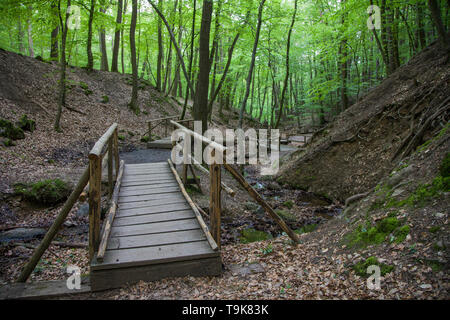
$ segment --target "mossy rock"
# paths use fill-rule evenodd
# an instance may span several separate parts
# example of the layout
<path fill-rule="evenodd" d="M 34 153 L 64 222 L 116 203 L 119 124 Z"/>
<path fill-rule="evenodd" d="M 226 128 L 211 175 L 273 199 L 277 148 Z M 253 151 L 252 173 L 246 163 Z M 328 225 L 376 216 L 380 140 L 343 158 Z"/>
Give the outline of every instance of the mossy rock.
<path fill-rule="evenodd" d="M 297 221 L 297 217 L 289 212 L 285 210 L 278 209 L 274 211 L 284 220 L 288 222 L 295 222 Z"/>
<path fill-rule="evenodd" d="M 12 140 L 17 140 L 24 139 L 25 137 L 24 131 L 20 128 L 19 127 L 15 127 L 12 122 L 9 121 L 4 119 L 0 119 L 0 136 L 11 139 Z"/>
<path fill-rule="evenodd" d="M 54 205 L 59 203 L 65 200 L 71 194 L 71 189 L 69 185 L 65 182 L 59 179 L 50 180 L 50 179 L 30 184 L 20 183 L 14 185 L 14 189 L 16 194 L 22 195 L 26 200 L 31 202 L 36 203 L 47 205 Z"/>
<path fill-rule="evenodd" d="M 268 233 L 263 231 L 259 231 L 252 228 L 248 229 L 242 230 L 240 240 L 241 243 L 248 243 L 252 242 L 268 240 L 273 238 L 271 234 Z"/>
<path fill-rule="evenodd" d="M 318 226 L 317 224 L 308 224 L 310 225 L 306 225 L 301 228 L 294 231 L 295 233 L 299 234 L 308 233 L 312 232 L 316 230 Z"/>
<path fill-rule="evenodd" d="M 290 200 L 286 201 L 282 204 L 289 209 L 292 209 L 294 205 L 294 202 Z"/>
<path fill-rule="evenodd" d="M 26 114 L 22 116 L 17 124 L 17 127 L 21 128 L 22 130 L 32 132 L 35 130 L 36 126 L 36 124 L 34 120 L 28 118 L 28 117 Z"/>
<path fill-rule="evenodd" d="M 377 258 L 373 256 L 372 256 L 364 260 L 363 260 L 352 266 L 352 268 L 355 272 L 358 275 L 362 277 L 369 277 L 371 273 L 367 273 L 367 270 L 369 266 L 375 265 L 379 267 L 380 267 L 381 276 L 383 276 L 393 271 L 394 270 L 394 266 L 385 264 L 379 262 Z"/>

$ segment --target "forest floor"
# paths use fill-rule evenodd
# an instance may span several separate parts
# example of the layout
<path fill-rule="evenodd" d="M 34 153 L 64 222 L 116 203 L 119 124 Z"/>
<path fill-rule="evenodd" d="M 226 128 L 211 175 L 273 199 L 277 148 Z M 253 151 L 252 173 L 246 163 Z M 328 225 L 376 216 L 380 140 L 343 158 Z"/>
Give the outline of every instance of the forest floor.
<path fill-rule="evenodd" d="M 221 277 L 188 277 L 141 283 L 103 292 L 75 295 L 71 299 L 449 299 L 448 250 L 448 192 L 420 207 L 402 207 L 395 210 L 399 220 L 410 226 L 411 231 L 403 242 L 389 242 L 357 248 L 350 246 L 345 237 L 354 231 L 357 225 L 367 220 L 378 221 L 394 210 L 368 209 L 380 197 L 373 188 L 367 197 L 343 210 L 342 204 L 292 187 L 288 184 L 275 182 L 274 177 L 260 177 L 256 167 L 246 166 L 245 176 L 273 207 L 288 213 L 289 225 L 294 229 L 318 224 L 316 230 L 299 234 L 301 243 L 295 246 L 261 210 L 229 175 L 224 174 L 224 182 L 237 192 L 235 199 L 224 194 L 223 239 L 222 255 L 224 271 Z M 17 121 L 24 113 L 36 121 L 36 131 L 26 134 L 26 139 L 15 141 L 16 146 L 0 148 L 0 231 L 20 227 L 47 229 L 61 209 L 60 205 L 49 208 L 31 206 L 14 193 L 13 183 L 53 178 L 62 178 L 75 184 L 87 163 L 87 155 L 93 144 L 112 122 L 118 122 L 121 136 L 120 149 L 125 158 L 132 151 L 146 148 L 140 139 L 146 130 L 146 120 L 162 116 L 179 114 L 181 106 L 148 86 L 143 85 L 140 95 L 141 115 L 137 116 L 128 110 L 127 105 L 131 91 L 129 76 L 97 71 L 91 74 L 77 68 L 70 68 L 69 79 L 73 85 L 68 93 L 68 109 L 63 110 L 62 133 L 53 132 L 53 121 L 56 110 L 56 92 L 57 66 L 0 50 L 0 118 Z M 81 267 L 83 275 L 89 272 L 87 251 L 81 248 L 69 249 L 52 244 L 31 276 L 30 281 L 66 279 L 66 266 L 72 264 Z M 399 180 L 411 178 L 421 182 L 434 177 L 442 160 L 442 155 L 449 150 L 449 131 L 427 145 L 426 152 L 411 157 L 406 167 L 422 169 L 402 175 Z M 32 253 L 30 246 L 40 242 L 36 239 L 25 243 L 4 242 L 0 248 L 0 285 L 13 282 Z M 87 217 L 83 212 L 83 204 L 77 204 L 70 213 L 56 240 L 67 242 L 87 242 Z M 356 273 L 353 266 L 371 256 L 376 256 L 379 262 L 393 267 L 392 271 L 381 277 L 381 290 L 368 290 L 366 277 Z M 249 243 L 240 243 L 241 231 L 250 228 L 270 233 L 273 239 Z M 207 196 L 190 189 L 193 199 L 202 207 L 207 209 Z M 208 191 L 209 178 L 200 173 L 201 185 Z M 403 195 L 410 195 L 415 190 L 403 187 Z M 387 174 L 396 177 L 401 170 L 397 168 Z M 235 114 L 231 112 L 225 116 L 235 120 Z M 162 135 L 162 128 L 155 134 Z"/>

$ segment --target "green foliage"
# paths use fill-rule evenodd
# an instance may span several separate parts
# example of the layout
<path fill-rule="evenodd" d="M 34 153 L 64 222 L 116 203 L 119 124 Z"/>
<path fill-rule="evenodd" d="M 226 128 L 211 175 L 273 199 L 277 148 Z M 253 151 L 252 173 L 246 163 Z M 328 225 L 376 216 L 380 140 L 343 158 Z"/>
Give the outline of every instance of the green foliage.
<path fill-rule="evenodd" d="M 150 137 L 148 136 L 143 136 L 140 141 L 144 143 L 148 143 L 150 141 Z"/>
<path fill-rule="evenodd" d="M 125 140 L 125 136 L 121 135 L 118 135 L 118 140 L 123 141 Z"/>
<path fill-rule="evenodd" d="M 380 267 L 380 271 L 382 276 L 386 275 L 394 270 L 394 266 L 385 264 L 384 263 L 380 263 L 376 257 L 373 256 L 369 257 L 365 260 L 363 260 L 352 266 L 352 268 L 358 276 L 365 277 L 371 276 L 370 275 L 367 271 L 368 267 L 374 265 Z"/>
<path fill-rule="evenodd" d="M 350 247 L 365 247 L 374 244 L 380 244 L 386 241 L 400 243 L 404 241 L 410 232 L 410 228 L 407 224 L 402 226 L 400 221 L 395 217 L 390 216 L 385 218 L 373 225 L 368 222 L 363 225 L 358 225 L 356 229 L 345 236 L 346 241 Z"/>
<path fill-rule="evenodd" d="M 21 128 L 13 126 L 12 122 L 4 119 L 0 119 L 0 136 L 13 140 L 25 139 L 25 136 L 24 132 Z"/>
<path fill-rule="evenodd" d="M 272 244 L 270 244 L 265 247 L 261 249 L 261 253 L 264 255 L 267 255 L 273 252 L 273 248 Z"/>
<path fill-rule="evenodd" d="M 261 231 L 256 230 L 252 228 L 248 229 L 245 229 L 241 231 L 241 235 L 240 240 L 241 243 L 249 243 L 253 242 L 260 241 L 268 240 L 273 238 L 271 234 Z"/>
<path fill-rule="evenodd" d="M 440 173 L 441 175 L 444 179 L 450 177 L 450 152 L 448 153 L 447 153 L 442 162 L 442 163 L 440 167 Z"/>
<path fill-rule="evenodd" d="M 35 130 L 36 126 L 36 124 L 34 120 L 28 118 L 26 114 L 22 116 L 17 124 L 17 126 L 21 129 L 25 131 L 33 132 Z"/>
<path fill-rule="evenodd" d="M 102 103 L 108 103 L 109 101 L 109 97 L 107 95 L 103 95 L 105 96 L 102 96 Z"/>
<path fill-rule="evenodd" d="M 65 182 L 59 179 L 55 179 L 53 180 L 49 180 L 39 181 L 35 183 L 31 184 L 19 183 L 14 185 L 15 193 L 24 196 L 25 199 L 31 202 L 36 203 L 47 205 L 54 205 L 59 203 L 65 200 L 70 195 L 71 191 L 69 185 Z"/>
<path fill-rule="evenodd" d="M 289 209 L 292 209 L 293 205 L 294 207 L 294 202 L 291 200 L 287 200 L 289 201 L 286 201 L 282 204 Z"/>

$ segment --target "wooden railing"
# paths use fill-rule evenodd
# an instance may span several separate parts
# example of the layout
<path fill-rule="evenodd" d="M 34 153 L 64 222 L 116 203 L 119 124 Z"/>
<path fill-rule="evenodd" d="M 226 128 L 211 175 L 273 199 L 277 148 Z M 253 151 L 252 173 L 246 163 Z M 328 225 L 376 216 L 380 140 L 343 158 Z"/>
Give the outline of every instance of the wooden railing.
<path fill-rule="evenodd" d="M 228 171 L 232 176 L 249 194 L 253 199 L 259 203 L 262 207 L 282 229 L 295 243 L 299 243 L 299 238 L 287 225 L 284 221 L 273 209 L 259 194 L 245 179 L 239 171 L 229 164 L 225 162 L 225 153 L 227 148 L 195 132 L 172 120 L 171 124 L 193 138 L 212 148 L 212 155 L 213 163 L 209 165 L 210 185 L 209 217 L 210 223 L 209 230 L 214 240 L 220 249 L 221 245 L 221 191 L 224 190 L 231 195 L 234 195 L 234 191 L 223 184 L 221 180 L 222 167 Z M 215 156 L 218 152 L 222 154 L 223 164 L 216 163 Z M 187 168 L 192 165 L 183 163 L 183 177 L 187 172 Z M 188 155 L 194 165 L 201 167 L 201 165 L 190 155 Z M 183 183 L 187 184 L 187 179 L 184 179 Z"/>
<path fill-rule="evenodd" d="M 89 155 L 89 165 L 84 171 L 76 186 L 65 203 L 57 217 L 38 246 L 36 248 L 32 256 L 22 270 L 18 278 L 17 282 L 26 282 L 45 252 L 48 248 L 75 204 L 79 201 L 85 201 L 88 195 L 84 190 L 89 187 L 89 223 L 89 253 L 91 260 L 98 247 L 100 236 L 101 195 L 101 184 L 102 168 L 108 166 L 108 191 L 111 199 L 113 187 L 113 160 L 115 163 L 116 180 L 118 178 L 119 170 L 118 131 L 118 126 L 115 122 L 95 145 Z M 105 145 L 107 145 L 106 152 L 101 152 Z M 110 233 L 103 232 L 103 238 Z"/>
<path fill-rule="evenodd" d="M 147 133 L 150 140 L 150 141 L 154 141 L 152 139 L 152 131 L 158 127 L 159 126 L 163 125 L 164 127 L 164 135 L 166 138 L 169 134 L 169 129 L 171 129 L 171 121 L 179 118 L 179 116 L 170 116 L 168 117 L 158 118 L 147 121 L 148 126 L 148 130 L 147 131 L 144 135 L 144 137 Z M 195 120 L 191 119 L 185 119 L 183 120 L 177 120 L 178 123 L 187 123 L 186 127 L 190 128 L 189 124 Z"/>
<path fill-rule="evenodd" d="M 95 252 L 98 250 L 100 242 L 101 199 L 102 191 L 101 187 L 102 179 L 103 159 L 107 159 L 108 173 L 108 198 L 111 199 L 113 195 L 114 181 L 117 180 L 119 173 L 119 166 L 118 133 L 118 126 L 115 122 L 97 142 L 89 153 L 89 256 L 91 260 L 94 256 Z M 113 162 L 115 165 L 115 177 L 113 177 Z"/>

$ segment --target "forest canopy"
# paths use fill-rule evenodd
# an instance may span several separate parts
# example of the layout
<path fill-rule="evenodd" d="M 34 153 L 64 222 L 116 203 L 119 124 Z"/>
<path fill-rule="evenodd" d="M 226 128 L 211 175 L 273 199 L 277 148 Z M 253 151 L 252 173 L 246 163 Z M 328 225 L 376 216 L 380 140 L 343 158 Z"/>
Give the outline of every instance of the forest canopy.
<path fill-rule="evenodd" d="M 221 116 L 223 109 L 241 109 L 240 124 L 245 115 L 272 127 L 291 120 L 302 125 L 320 126 L 341 112 L 437 38 L 443 30 L 448 30 L 448 1 L 343 0 L 339 1 L 273 0 L 164 0 L 32 0 L 5 0 L 0 3 L 1 20 L 0 27 L 0 48 L 45 60 L 65 61 L 68 65 L 100 70 L 133 74 L 133 87 L 137 86 L 137 80 L 146 81 L 163 93 L 182 98 L 188 97 L 194 101 L 194 116 L 206 121 L 216 107 Z M 134 94 L 129 106 L 138 114 L 139 110 Z M 60 104 L 64 105 L 64 95 L 61 94 Z"/>

